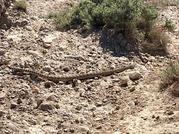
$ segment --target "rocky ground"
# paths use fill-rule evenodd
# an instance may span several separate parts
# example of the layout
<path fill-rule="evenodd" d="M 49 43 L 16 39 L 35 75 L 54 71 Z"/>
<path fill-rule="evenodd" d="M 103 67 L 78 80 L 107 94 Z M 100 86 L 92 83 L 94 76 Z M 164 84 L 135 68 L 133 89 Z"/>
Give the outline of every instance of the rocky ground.
<path fill-rule="evenodd" d="M 140 58 L 136 56 L 116 56 L 110 51 L 104 51 L 100 44 L 101 33 L 95 31 L 89 34 L 79 34 L 77 30 L 70 30 L 66 32 L 56 31 L 52 20 L 48 18 L 49 13 L 76 2 L 77 1 L 53 0 L 28 0 L 27 13 L 20 12 L 13 9 L 11 4 L 9 10 L 9 14 L 14 26 L 7 30 L 0 30 L 0 35 L 1 39 L 0 46 L 0 133 L 4 134 L 8 134 L 12 133 L 17 134 L 25 133 L 36 134 L 59 134 L 63 133 L 88 134 L 102 134 L 100 133 L 110 134 L 179 134 L 179 98 L 171 95 L 169 90 L 162 92 L 159 89 L 161 71 L 166 68 L 169 62 L 176 59 L 179 53 L 179 9 L 175 5 L 166 7 L 166 9 L 162 10 L 160 22 L 163 23 L 166 17 L 172 19 L 176 27 L 174 32 L 168 32 L 171 42 L 168 47 L 170 53 L 170 57 L 160 56 L 153 56 L 146 54 L 142 54 L 143 58 L 146 62 L 142 62 Z M 105 77 L 101 77 L 82 81 L 78 80 L 76 84 L 59 82 L 55 83 L 44 80 L 37 81 L 33 76 L 25 75 L 14 75 L 8 66 L 16 66 L 32 68 L 40 71 L 46 74 L 60 75 L 93 72 L 130 64 L 135 64 L 135 68 L 127 70 L 121 73 Z"/>

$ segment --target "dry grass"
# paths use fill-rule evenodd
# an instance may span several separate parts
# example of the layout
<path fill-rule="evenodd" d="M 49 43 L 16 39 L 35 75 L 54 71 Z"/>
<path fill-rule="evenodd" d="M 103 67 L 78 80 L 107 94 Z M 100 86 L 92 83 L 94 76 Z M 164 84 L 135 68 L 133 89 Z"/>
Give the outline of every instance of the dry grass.
<path fill-rule="evenodd" d="M 145 46 L 144 47 L 145 51 L 149 52 L 150 53 L 156 55 L 154 54 L 165 55 L 168 53 L 167 48 L 167 46 L 170 41 L 169 37 L 161 27 L 155 26 L 153 27 L 152 27 L 148 34 L 146 38 L 147 40 L 147 42 Z"/>
<path fill-rule="evenodd" d="M 16 0 L 14 4 L 16 9 L 19 10 L 26 12 L 27 8 L 27 2 L 24 0 Z"/>
<path fill-rule="evenodd" d="M 162 79 L 161 88 L 162 89 L 166 88 L 170 86 L 174 83 L 178 83 L 179 81 L 179 61 L 175 62 L 173 64 L 173 62 L 169 64 L 169 65 L 166 70 L 165 69 L 162 75 Z"/>

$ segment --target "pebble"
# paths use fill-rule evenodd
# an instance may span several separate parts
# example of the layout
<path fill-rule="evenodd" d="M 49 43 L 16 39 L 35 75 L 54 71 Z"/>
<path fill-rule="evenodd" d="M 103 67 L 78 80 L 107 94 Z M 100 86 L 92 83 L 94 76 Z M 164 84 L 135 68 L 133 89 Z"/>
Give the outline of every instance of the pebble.
<path fill-rule="evenodd" d="M 26 28 L 25 26 L 26 30 L 30 31 L 34 31 L 33 30 L 31 26 L 26 26 Z"/>
<path fill-rule="evenodd" d="M 127 86 L 128 84 L 128 78 L 122 77 L 120 80 L 120 85 L 123 86 Z"/>
<path fill-rule="evenodd" d="M 123 134 L 119 131 L 117 131 L 112 134 Z"/>
<path fill-rule="evenodd" d="M 42 104 L 41 102 L 40 108 L 41 110 L 49 112 L 50 111 L 54 109 L 54 107 L 52 103 L 48 102 L 43 102 Z"/>
<path fill-rule="evenodd" d="M 84 133 L 89 133 L 90 131 L 89 127 L 87 126 L 79 126 L 80 131 L 83 133 L 86 132 Z"/>
<path fill-rule="evenodd" d="M 51 67 L 49 66 L 44 66 L 43 69 L 43 71 L 50 72 L 51 71 Z"/>
<path fill-rule="evenodd" d="M 56 95 L 53 93 L 49 94 L 48 94 L 46 98 L 47 101 L 51 101 L 58 102 Z"/>
<path fill-rule="evenodd" d="M 0 94 L 0 100 L 2 100 L 6 98 L 6 93 L 2 92 Z"/>
<path fill-rule="evenodd" d="M 49 43 L 44 43 L 44 48 L 48 48 L 47 49 L 51 48 L 51 44 Z"/>
<path fill-rule="evenodd" d="M 79 111 L 82 109 L 82 106 L 80 105 L 78 105 L 74 108 Z"/>
<path fill-rule="evenodd" d="M 3 56 L 6 52 L 6 50 L 2 49 L 0 49 L 0 56 Z"/>
<path fill-rule="evenodd" d="M 40 52 L 31 50 L 28 50 L 27 53 L 28 53 L 34 56 L 34 57 L 38 57 L 43 58 L 42 54 Z"/>
<path fill-rule="evenodd" d="M 143 76 L 138 72 L 134 72 L 130 74 L 129 77 L 131 80 L 137 80 L 141 78 Z"/>
<path fill-rule="evenodd" d="M 56 37 L 53 35 L 49 35 L 47 36 L 42 39 L 44 43 L 49 44 L 51 44 Z"/>
<path fill-rule="evenodd" d="M 0 117 L 2 117 L 5 113 L 3 110 L 0 110 Z"/>
<path fill-rule="evenodd" d="M 17 104 L 14 102 L 13 101 L 10 105 L 10 109 L 12 109 L 16 108 Z"/>
<path fill-rule="evenodd" d="M 131 92 L 135 91 L 135 86 L 133 86 L 128 90 Z"/>
<path fill-rule="evenodd" d="M 103 103 L 100 101 L 101 102 L 96 102 L 96 106 L 98 107 L 102 106 Z"/>
<path fill-rule="evenodd" d="M 64 66 L 63 71 L 68 72 L 70 71 L 69 67 L 65 67 Z"/>

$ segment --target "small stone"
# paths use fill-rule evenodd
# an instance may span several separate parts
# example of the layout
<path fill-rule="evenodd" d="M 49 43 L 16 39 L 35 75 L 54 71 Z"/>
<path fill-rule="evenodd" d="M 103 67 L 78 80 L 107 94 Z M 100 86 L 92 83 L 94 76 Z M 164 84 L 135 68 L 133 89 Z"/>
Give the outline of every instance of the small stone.
<path fill-rule="evenodd" d="M 2 92 L 0 94 L 0 100 L 2 100 L 6 97 L 6 93 Z"/>
<path fill-rule="evenodd" d="M 135 86 L 133 86 L 128 90 L 131 92 L 135 91 Z"/>
<path fill-rule="evenodd" d="M 44 66 L 43 69 L 43 71 L 50 72 L 51 71 L 51 67 L 49 66 Z"/>
<path fill-rule="evenodd" d="M 50 111 L 54 109 L 54 105 L 53 107 L 52 103 L 47 102 L 43 102 L 40 106 L 40 108 L 41 110 L 49 112 Z"/>
<path fill-rule="evenodd" d="M 41 57 L 42 58 L 43 57 L 41 53 L 37 51 L 29 50 L 27 52 L 35 57 Z"/>
<path fill-rule="evenodd" d="M 142 77 L 140 73 L 138 72 L 134 72 L 130 74 L 129 77 L 131 80 L 137 80 L 141 78 Z"/>
<path fill-rule="evenodd" d="M 6 52 L 6 50 L 2 49 L 0 49 L 0 56 L 3 56 Z"/>
<path fill-rule="evenodd" d="M 120 108 L 119 104 L 118 106 L 115 107 L 115 110 L 119 110 Z"/>
<path fill-rule="evenodd" d="M 46 88 L 50 88 L 52 83 L 51 81 L 47 81 L 45 82 L 44 83 L 44 87 Z"/>
<path fill-rule="evenodd" d="M 96 102 L 96 106 L 98 107 L 102 106 L 103 103 L 101 102 Z"/>
<path fill-rule="evenodd" d="M 65 67 L 64 66 L 63 71 L 67 72 L 70 71 L 69 67 Z"/>
<path fill-rule="evenodd" d="M 135 107 L 135 102 L 133 101 L 131 101 L 127 104 L 131 107 Z"/>
<path fill-rule="evenodd" d="M 169 115 L 171 115 L 175 113 L 172 111 L 169 111 L 165 112 Z"/>
<path fill-rule="evenodd" d="M 127 86 L 128 84 L 128 79 L 124 77 L 122 77 L 120 81 L 120 85 L 123 86 Z"/>
<path fill-rule="evenodd" d="M 27 29 L 25 30 L 32 31 L 33 31 L 32 27 L 28 26 L 24 27 Z"/>
<path fill-rule="evenodd" d="M 79 111 L 80 110 L 82 109 L 82 106 L 79 105 L 74 108 Z"/>
<path fill-rule="evenodd" d="M 47 101 L 51 101 L 58 102 L 57 98 L 56 98 L 55 94 L 51 93 L 53 94 L 49 94 L 46 98 Z"/>
<path fill-rule="evenodd" d="M 47 36 L 42 39 L 44 43 L 51 44 L 56 37 L 53 35 L 49 35 Z M 43 31 L 44 31 L 44 30 L 43 29 Z"/>
<path fill-rule="evenodd" d="M 40 98 L 39 97 L 36 101 L 37 105 L 37 108 L 43 103 L 44 99 Z"/>
<path fill-rule="evenodd" d="M 44 47 L 48 49 L 51 48 L 51 44 L 49 43 L 44 43 Z"/>
<path fill-rule="evenodd" d="M 24 19 L 20 20 L 18 20 L 15 22 L 15 26 L 16 25 L 20 27 L 26 26 L 28 24 L 28 20 Z"/>
<path fill-rule="evenodd" d="M 38 17 L 36 16 L 31 16 L 30 18 L 33 20 L 38 20 Z"/>
<path fill-rule="evenodd" d="M 102 126 L 98 126 L 98 127 L 95 128 L 97 129 L 102 129 Z"/>
<path fill-rule="evenodd" d="M 90 111 L 95 111 L 96 110 L 96 106 L 94 105 L 90 105 L 89 108 Z"/>
<path fill-rule="evenodd" d="M 0 117 L 1 117 L 6 113 L 4 111 L 0 110 Z"/>
<path fill-rule="evenodd" d="M 16 108 L 17 104 L 13 102 L 12 104 L 11 102 L 10 109 L 12 109 Z"/>
<path fill-rule="evenodd" d="M 75 133 L 75 132 L 74 128 L 70 128 L 69 131 L 71 133 Z"/>
<path fill-rule="evenodd" d="M 82 133 L 85 133 L 83 132 L 88 133 L 90 132 L 90 130 L 88 126 L 80 126 L 79 128 Z"/>
<path fill-rule="evenodd" d="M 112 134 L 123 134 L 121 132 L 117 131 Z"/>

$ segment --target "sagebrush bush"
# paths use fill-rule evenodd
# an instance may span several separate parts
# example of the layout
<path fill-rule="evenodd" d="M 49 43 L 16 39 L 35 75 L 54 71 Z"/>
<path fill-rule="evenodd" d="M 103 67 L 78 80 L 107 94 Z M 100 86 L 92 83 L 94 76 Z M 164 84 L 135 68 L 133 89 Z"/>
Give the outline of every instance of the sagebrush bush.
<path fill-rule="evenodd" d="M 170 64 L 167 68 L 167 69 L 163 71 L 162 78 L 161 88 L 165 88 L 169 86 L 175 82 L 179 82 L 179 62 L 175 62 L 177 63 L 170 63 Z"/>
<path fill-rule="evenodd" d="M 146 37 L 147 43 L 146 42 L 147 46 L 143 46 L 145 47 L 145 51 L 146 50 L 149 52 L 153 52 L 153 54 L 159 54 L 164 55 L 168 54 L 167 49 L 167 45 L 170 41 L 168 36 L 167 36 L 165 32 L 162 28 L 155 26 L 153 26 L 148 33 Z"/>
<path fill-rule="evenodd" d="M 27 2 L 24 0 L 16 0 L 14 4 L 16 9 L 26 12 L 27 8 Z"/>
<path fill-rule="evenodd" d="M 173 31 L 175 29 L 175 25 L 174 25 L 172 20 L 170 19 L 166 19 L 164 27 L 166 27 L 169 31 Z"/>
<path fill-rule="evenodd" d="M 166 37 L 161 37 L 164 35 L 163 32 L 158 36 L 153 34 L 158 32 L 156 31 L 155 33 L 155 29 L 152 30 L 159 15 L 158 11 L 152 6 L 147 4 L 141 0 L 84 0 L 86 1 L 82 1 L 77 5 L 70 10 L 66 11 L 62 11 L 59 13 L 52 14 L 50 17 L 54 18 L 58 29 L 61 29 L 65 27 L 71 27 L 75 26 L 86 27 L 87 29 L 100 28 L 101 28 L 106 31 L 110 31 L 110 35 L 111 34 L 115 34 L 122 33 L 124 37 L 130 39 L 129 42 L 132 43 L 136 44 L 137 43 L 133 40 L 139 40 L 135 38 L 141 38 L 142 36 L 144 41 L 150 41 L 150 43 L 154 43 L 156 45 L 162 47 L 167 45 L 164 44 L 167 44 L 167 40 L 163 41 Z M 160 49 L 165 51 L 165 48 Z M 155 40 L 153 38 L 157 37 Z"/>

